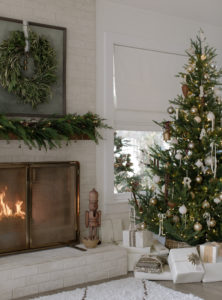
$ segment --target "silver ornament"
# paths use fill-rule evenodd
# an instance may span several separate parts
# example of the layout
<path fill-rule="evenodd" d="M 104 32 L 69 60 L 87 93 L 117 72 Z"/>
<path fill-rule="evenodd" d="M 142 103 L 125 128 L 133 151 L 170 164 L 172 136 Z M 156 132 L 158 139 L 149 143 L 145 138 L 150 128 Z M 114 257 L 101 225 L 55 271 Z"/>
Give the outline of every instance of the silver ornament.
<path fill-rule="evenodd" d="M 205 161 L 204 159 L 205 165 L 210 166 L 211 166 L 213 162 L 213 158 L 211 156 L 207 156 L 209 157 L 206 157 Z"/>
<path fill-rule="evenodd" d="M 190 149 L 187 153 L 187 154 L 189 157 L 192 156 L 193 153 Z"/>
<path fill-rule="evenodd" d="M 167 210 L 166 213 L 166 215 L 168 218 L 173 216 L 172 215 L 172 214 L 170 210 Z"/>
<path fill-rule="evenodd" d="M 222 201 L 220 199 L 216 197 L 217 198 L 214 198 L 213 202 L 214 200 L 214 203 L 218 204 Z"/>
<path fill-rule="evenodd" d="M 203 163 L 199 158 L 195 164 L 198 168 L 199 168 L 203 167 Z"/>
<path fill-rule="evenodd" d="M 195 145 L 193 142 L 190 142 L 188 145 L 189 150 L 190 149 L 194 149 Z"/>

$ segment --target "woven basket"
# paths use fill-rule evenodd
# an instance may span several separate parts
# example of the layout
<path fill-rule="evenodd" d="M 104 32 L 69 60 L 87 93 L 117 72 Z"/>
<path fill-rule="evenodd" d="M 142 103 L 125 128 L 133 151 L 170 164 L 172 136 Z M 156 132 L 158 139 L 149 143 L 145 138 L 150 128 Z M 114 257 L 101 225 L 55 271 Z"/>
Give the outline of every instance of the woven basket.
<path fill-rule="evenodd" d="M 173 240 L 167 238 L 165 244 L 165 245 L 168 249 L 181 248 L 185 248 L 190 247 L 190 245 L 184 242 L 177 241 Z"/>

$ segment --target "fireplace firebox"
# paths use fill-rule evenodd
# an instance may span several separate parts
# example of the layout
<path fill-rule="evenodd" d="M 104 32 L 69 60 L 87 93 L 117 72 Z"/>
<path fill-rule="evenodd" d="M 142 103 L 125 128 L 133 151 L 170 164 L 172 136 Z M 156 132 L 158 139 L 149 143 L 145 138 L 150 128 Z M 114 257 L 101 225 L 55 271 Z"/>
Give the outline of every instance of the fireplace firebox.
<path fill-rule="evenodd" d="M 79 240 L 79 162 L 48 162 L 46 163 L 0 163 L 0 255 L 4 255 L 14 253 L 67 245 L 75 245 Z"/>

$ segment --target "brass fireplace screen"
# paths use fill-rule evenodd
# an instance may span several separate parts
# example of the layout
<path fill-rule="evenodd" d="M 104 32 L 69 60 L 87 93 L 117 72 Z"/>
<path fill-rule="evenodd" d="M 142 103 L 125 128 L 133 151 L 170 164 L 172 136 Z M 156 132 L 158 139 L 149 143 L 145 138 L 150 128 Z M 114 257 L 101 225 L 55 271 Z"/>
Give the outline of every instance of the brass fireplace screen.
<path fill-rule="evenodd" d="M 54 162 L 52 163 L 36 163 L 0 164 L 0 255 L 24 251 L 58 246 L 75 244 L 79 238 L 79 162 Z"/>

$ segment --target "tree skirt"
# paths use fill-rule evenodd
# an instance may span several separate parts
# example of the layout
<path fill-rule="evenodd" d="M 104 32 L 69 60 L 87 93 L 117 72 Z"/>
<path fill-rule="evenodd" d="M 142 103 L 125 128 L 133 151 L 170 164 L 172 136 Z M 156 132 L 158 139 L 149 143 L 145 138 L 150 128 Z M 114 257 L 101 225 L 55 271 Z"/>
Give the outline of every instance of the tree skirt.
<path fill-rule="evenodd" d="M 77 289 L 48 296 L 39 297 L 33 300 L 97 300 L 161 300 L 200 300 L 202 299 L 191 294 L 185 294 L 170 289 L 157 284 L 151 281 L 132 278 L 125 278 L 127 279 L 115 280 L 97 285 L 89 286 L 85 288 Z"/>

